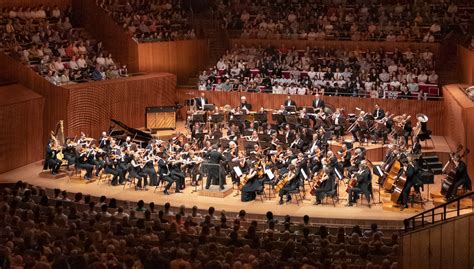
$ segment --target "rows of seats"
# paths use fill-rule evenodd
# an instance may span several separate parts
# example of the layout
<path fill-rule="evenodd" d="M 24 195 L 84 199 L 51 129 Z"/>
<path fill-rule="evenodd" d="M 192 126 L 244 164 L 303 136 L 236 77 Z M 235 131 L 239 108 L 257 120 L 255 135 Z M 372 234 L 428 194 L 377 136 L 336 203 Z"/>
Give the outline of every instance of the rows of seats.
<path fill-rule="evenodd" d="M 237 45 L 221 58 L 214 67 L 204 71 L 200 77 L 200 90 L 207 90 L 265 92 L 280 94 L 304 95 L 317 93 L 328 95 L 367 96 L 374 98 L 401 98 L 424 97 L 424 94 L 438 96 L 438 76 L 435 71 L 436 59 L 434 53 L 427 48 L 422 50 L 396 49 L 394 51 L 349 49 L 335 49 L 320 47 L 308 47 L 304 50 L 282 46 L 278 48 L 257 46 L 247 47 Z"/>
<path fill-rule="evenodd" d="M 52 83 L 58 85 L 95 80 L 113 79 L 121 76 L 126 75 L 126 66 L 120 66 L 114 60 L 111 54 L 104 49 L 101 42 L 93 39 L 84 29 L 75 27 L 71 24 L 70 20 L 72 9 L 61 10 L 57 6 L 53 7 L 38 6 L 33 8 L 12 8 L 3 10 L 0 21 L 0 33 L 2 37 L 0 48 L 3 52 L 29 66 Z"/>
<path fill-rule="evenodd" d="M 118 24 L 123 27 L 125 31 L 133 36 L 133 38 L 141 42 L 149 42 L 170 41 L 196 38 L 196 34 L 194 29 L 190 25 L 187 18 L 187 10 L 184 6 L 184 1 L 160 1 L 156 0 L 148 1 L 144 1 L 134 0 L 121 2 L 117 0 L 100 0 L 98 3 L 100 7 L 107 11 Z"/>
<path fill-rule="evenodd" d="M 307 216 L 296 221 L 289 216 L 277 217 L 270 212 L 265 215 L 249 215 L 242 209 L 238 214 L 222 211 L 219 215 L 212 206 L 206 211 L 184 207 L 174 208 L 168 203 L 159 207 L 152 203 L 146 204 L 141 200 L 135 206 L 125 201 L 66 192 L 58 189 L 49 190 L 29 185 L 20 181 L 15 184 L 1 187 L 0 214 L 0 240 L 4 263 L 14 267 L 37 268 L 193 268 L 280 268 L 287 266 L 298 268 L 398 268 L 399 253 L 398 230 L 390 227 L 379 228 L 374 223 L 368 230 L 357 226 L 350 228 L 335 225 L 327 226 L 315 223 Z"/>
<path fill-rule="evenodd" d="M 439 1 L 435 0 L 414 2 L 388 1 L 379 1 L 367 3 L 363 1 L 353 1 L 349 2 L 337 0 L 320 2 L 283 0 L 275 1 L 251 1 L 247 0 L 231 1 L 220 0 L 217 9 L 217 14 L 222 18 L 225 29 L 238 29 L 242 38 L 251 38 L 321 40 L 332 39 L 361 41 L 359 40 L 434 42 L 439 41 L 454 28 L 460 28 L 466 31 L 471 20 L 469 4 L 461 4 L 461 8 L 452 1 Z"/>

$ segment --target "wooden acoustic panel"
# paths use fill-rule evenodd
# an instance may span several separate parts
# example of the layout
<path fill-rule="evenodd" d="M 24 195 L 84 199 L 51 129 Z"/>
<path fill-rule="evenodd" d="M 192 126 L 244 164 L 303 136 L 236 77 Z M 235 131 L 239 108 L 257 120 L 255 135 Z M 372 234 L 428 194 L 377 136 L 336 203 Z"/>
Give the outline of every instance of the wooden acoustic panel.
<path fill-rule="evenodd" d="M 159 130 L 172 129 L 176 129 L 176 112 L 147 112 L 146 117 L 146 128 L 150 129 Z"/>

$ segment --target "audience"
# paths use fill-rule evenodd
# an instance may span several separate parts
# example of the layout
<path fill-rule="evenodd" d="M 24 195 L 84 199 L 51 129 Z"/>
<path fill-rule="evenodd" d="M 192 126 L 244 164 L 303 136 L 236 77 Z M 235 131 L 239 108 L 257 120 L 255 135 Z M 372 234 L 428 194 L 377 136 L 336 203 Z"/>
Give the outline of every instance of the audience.
<path fill-rule="evenodd" d="M 329 1 L 321 2 L 284 0 L 274 1 L 252 1 L 248 0 L 232 1 L 219 0 L 216 9 L 217 16 L 222 19 L 224 28 L 241 31 L 241 38 L 293 39 L 314 40 L 336 39 L 357 41 L 368 40 L 399 42 L 407 41 L 426 42 L 440 41 L 449 31 L 456 27 L 464 27 L 465 21 L 470 19 L 467 15 L 468 9 L 461 12 L 455 2 L 431 0 L 405 3 L 406 2 L 377 1 L 372 5 L 368 6 L 362 0 L 345 4 L 345 1 Z"/>
<path fill-rule="evenodd" d="M 52 8 L 41 5 L 35 8 L 18 8 L 4 9 L 1 14 L 2 18 L 6 22 L 5 27 L 0 27 L 1 42 L 0 47 L 3 52 L 29 66 L 53 84 L 60 85 L 87 80 L 98 80 L 113 79 L 126 74 L 126 67 L 118 68 L 110 53 L 104 50 L 101 42 L 92 41 L 88 34 L 81 28 L 74 28 L 69 19 L 71 15 L 71 9 L 61 10 L 56 6 Z"/>
<path fill-rule="evenodd" d="M 279 48 L 271 47 L 240 47 L 236 46 L 222 57 L 213 68 L 205 71 L 199 77 L 200 82 L 199 89 L 204 90 L 264 92 L 277 94 L 304 95 L 314 94 L 327 95 L 368 96 L 375 98 L 409 98 L 410 96 L 421 97 L 422 92 L 419 87 L 426 84 L 438 84 L 438 75 L 434 72 L 436 61 L 433 54 L 429 49 L 413 51 L 409 49 L 389 51 L 380 50 L 356 50 L 330 49 L 322 47 L 311 47 L 307 46 L 305 50 L 299 50 L 283 46 Z"/>
<path fill-rule="evenodd" d="M 69 194 L 61 190 L 57 195 L 49 196 L 50 191 L 26 184 L 21 181 L 10 187 L 0 186 L 0 239 L 3 243 L 1 249 L 4 263 L 13 267 L 36 268 L 282 268 L 286 267 L 301 268 L 398 268 L 398 232 L 394 231 L 392 238 L 385 238 L 376 225 L 372 225 L 371 230 L 363 232 L 360 227 L 354 227 L 352 235 L 346 235 L 343 227 L 330 228 L 309 223 L 309 216 L 304 216 L 301 227 L 288 216 L 284 217 L 281 225 L 276 225 L 272 212 L 266 214 L 268 221 L 253 219 L 243 210 L 234 218 L 232 227 L 220 225 L 218 221 L 209 214 L 203 218 L 197 215 L 197 206 L 190 210 L 181 207 L 178 214 L 173 215 L 168 204 L 164 207 L 168 215 L 152 213 L 141 199 L 137 204 L 137 209 L 123 208 L 126 202 L 116 201 L 118 209 L 113 209 L 108 206 L 113 199 L 89 197 L 98 202 L 91 201 L 87 204 L 86 197 L 81 194 L 72 195 L 74 202 L 62 199 Z M 221 221 L 227 218 L 226 213 L 221 212 Z M 294 233 L 302 227 L 302 234 Z M 214 209 L 210 207 L 209 213 L 214 214 Z M 385 233 L 392 231 L 386 228 Z"/>
<path fill-rule="evenodd" d="M 117 0 L 99 0 L 98 5 L 109 13 L 116 22 L 122 26 L 127 33 L 131 34 L 134 38 L 140 42 L 148 42 L 167 41 L 187 39 L 195 39 L 196 35 L 195 31 L 189 24 L 183 0 L 164 1 L 160 0 L 143 1 L 137 0 L 126 1 L 123 5 Z"/>

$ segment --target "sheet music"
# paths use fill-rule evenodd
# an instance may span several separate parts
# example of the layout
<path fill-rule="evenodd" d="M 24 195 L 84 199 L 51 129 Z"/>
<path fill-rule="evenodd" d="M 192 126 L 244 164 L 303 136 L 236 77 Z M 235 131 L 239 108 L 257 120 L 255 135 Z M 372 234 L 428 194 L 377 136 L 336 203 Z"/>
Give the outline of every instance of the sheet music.
<path fill-rule="evenodd" d="M 269 179 L 272 180 L 274 177 L 274 175 L 270 169 L 266 169 L 265 172 Z"/>
<path fill-rule="evenodd" d="M 238 177 L 241 177 L 243 173 L 242 172 L 240 168 L 241 167 L 236 166 L 234 167 L 233 168 L 234 171 Z"/>
<path fill-rule="evenodd" d="M 308 177 L 305 171 L 303 170 L 305 169 L 301 169 L 301 172 L 305 180 L 309 178 Z"/>

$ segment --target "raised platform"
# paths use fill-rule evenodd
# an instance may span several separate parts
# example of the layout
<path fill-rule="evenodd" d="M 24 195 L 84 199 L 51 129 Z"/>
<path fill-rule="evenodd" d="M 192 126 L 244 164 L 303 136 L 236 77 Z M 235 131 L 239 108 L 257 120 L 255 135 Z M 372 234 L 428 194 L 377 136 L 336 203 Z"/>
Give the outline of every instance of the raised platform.
<path fill-rule="evenodd" d="M 216 198 L 224 198 L 232 193 L 233 191 L 232 185 L 226 185 L 224 186 L 224 190 L 220 190 L 218 185 L 213 185 L 208 189 L 204 189 L 200 190 L 197 192 L 199 196 L 204 196 Z"/>

